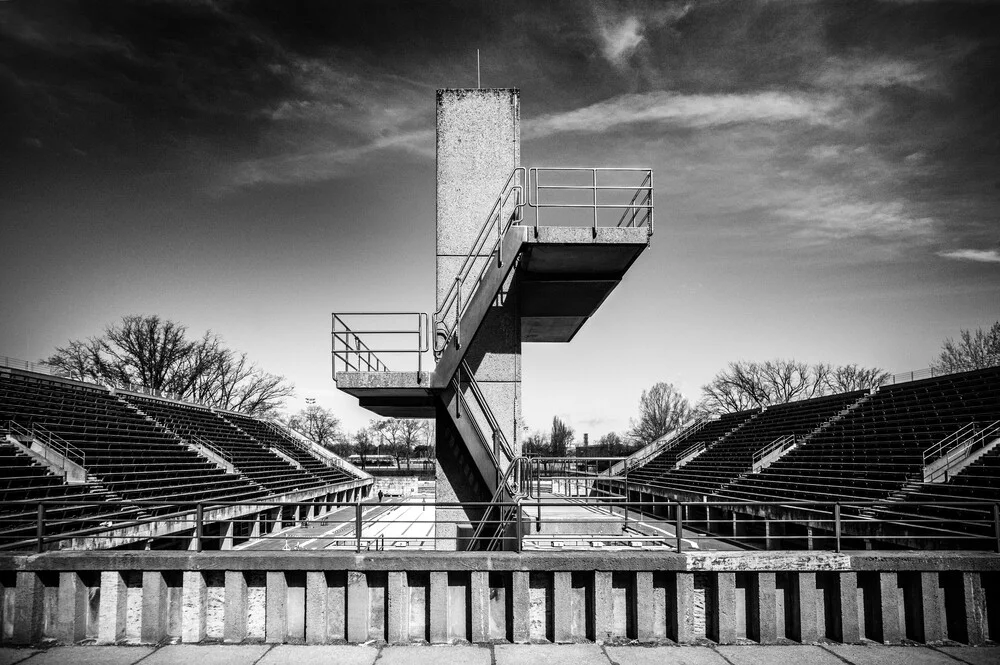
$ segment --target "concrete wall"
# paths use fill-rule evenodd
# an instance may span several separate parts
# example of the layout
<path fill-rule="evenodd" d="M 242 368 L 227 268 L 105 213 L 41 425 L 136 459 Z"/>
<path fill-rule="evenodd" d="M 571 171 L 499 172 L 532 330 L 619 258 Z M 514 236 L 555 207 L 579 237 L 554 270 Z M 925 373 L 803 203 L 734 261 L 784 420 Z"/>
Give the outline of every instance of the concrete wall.
<path fill-rule="evenodd" d="M 514 168 L 520 164 L 519 95 L 517 89 L 445 89 L 437 92 L 437 203 L 436 246 L 437 308 L 441 305 L 493 204 Z M 520 320 L 515 298 L 491 308 L 474 340 L 460 340 L 468 349 L 467 360 L 509 442 L 519 451 L 521 352 Z M 454 485 L 463 478 L 444 457 L 449 447 L 438 445 L 437 502 L 465 501 L 475 487 Z M 470 521 L 474 516 L 452 511 L 440 516 L 445 522 Z M 473 493 L 472 500 L 490 500 L 488 495 Z M 466 400 L 474 401 L 470 393 Z"/>
<path fill-rule="evenodd" d="M 515 642 L 635 639 L 730 643 L 744 638 L 766 644 L 786 639 L 806 643 L 825 638 L 850 643 L 866 639 L 889 643 L 951 640 L 972 645 L 1000 637 L 1000 556 L 989 554 L 860 553 L 728 552 L 679 555 L 658 553 L 490 554 L 455 554 L 429 552 L 380 554 L 228 552 L 205 553 L 89 552 L 0 557 L 0 634 L 7 643 L 34 644 L 48 638 L 71 642 L 93 637 L 102 644 L 122 640 L 155 643 L 169 636 L 191 643 L 209 639 L 323 643 L 342 641 L 432 642 L 505 640 Z"/>

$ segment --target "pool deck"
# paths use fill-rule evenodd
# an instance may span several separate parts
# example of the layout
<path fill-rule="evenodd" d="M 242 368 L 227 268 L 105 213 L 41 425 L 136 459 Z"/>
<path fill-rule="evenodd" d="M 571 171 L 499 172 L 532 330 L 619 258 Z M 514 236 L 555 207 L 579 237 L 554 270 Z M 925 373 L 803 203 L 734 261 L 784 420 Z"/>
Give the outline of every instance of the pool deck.
<path fill-rule="evenodd" d="M 172 664 L 195 665 L 374 665 L 434 665 L 466 664 L 475 665 L 519 665 L 525 663 L 541 663 L 545 665 L 793 665 L 960 665 L 989 665 L 1000 663 L 1000 647 L 843 645 L 831 644 L 767 646 L 613 646 L 598 644 L 516 644 L 427 646 L 324 645 L 212 644 L 149 646 L 57 646 L 46 649 L 0 649 L 0 665 L 46 665 L 66 663 L 76 665 L 167 665 Z"/>

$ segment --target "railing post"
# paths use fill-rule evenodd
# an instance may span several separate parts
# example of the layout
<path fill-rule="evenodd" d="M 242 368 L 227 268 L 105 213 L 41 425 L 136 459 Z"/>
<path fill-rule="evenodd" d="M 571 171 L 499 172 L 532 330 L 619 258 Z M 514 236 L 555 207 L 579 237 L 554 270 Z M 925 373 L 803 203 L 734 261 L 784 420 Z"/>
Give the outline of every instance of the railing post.
<path fill-rule="evenodd" d="M 523 538 L 523 525 L 522 512 L 519 501 L 515 501 L 514 505 L 516 520 L 516 541 L 515 546 L 517 554 L 522 552 Z"/>
<path fill-rule="evenodd" d="M 628 491 L 629 487 L 628 475 L 627 470 L 624 477 L 624 499 L 623 506 L 624 522 L 627 526 L 628 518 L 628 505 L 629 495 Z"/>
<path fill-rule="evenodd" d="M 355 519 L 356 541 L 356 552 L 360 553 L 361 549 L 362 527 L 362 506 L 360 500 L 355 505 Z"/>
<path fill-rule="evenodd" d="M 676 502 L 675 523 L 675 549 L 677 553 L 682 553 L 682 539 L 683 517 L 683 507 L 680 501 Z"/>
<path fill-rule="evenodd" d="M 598 199 L 597 176 L 597 168 L 592 169 L 593 179 L 593 205 L 594 217 L 593 236 L 597 238 L 598 220 Z"/>
<path fill-rule="evenodd" d="M 196 523 L 195 528 L 196 550 L 199 552 L 203 551 L 204 523 L 204 509 L 203 504 L 199 502 L 196 506 Z"/>
<path fill-rule="evenodd" d="M 461 287 L 462 285 L 460 276 L 456 276 L 456 306 L 455 327 L 454 336 L 456 349 L 461 349 L 460 332 L 460 321 L 462 305 L 461 302 Z"/>
<path fill-rule="evenodd" d="M 45 512 L 45 502 L 39 502 L 37 509 L 36 540 L 37 538 L 37 552 L 41 554 L 44 550 L 44 534 Z"/>
<path fill-rule="evenodd" d="M 839 553 L 841 550 L 841 506 L 839 502 L 834 503 L 834 515 L 835 537 L 835 552 Z"/>
<path fill-rule="evenodd" d="M 995 551 L 1000 554 L 1000 503 L 993 503 L 993 519 L 995 542 Z"/>

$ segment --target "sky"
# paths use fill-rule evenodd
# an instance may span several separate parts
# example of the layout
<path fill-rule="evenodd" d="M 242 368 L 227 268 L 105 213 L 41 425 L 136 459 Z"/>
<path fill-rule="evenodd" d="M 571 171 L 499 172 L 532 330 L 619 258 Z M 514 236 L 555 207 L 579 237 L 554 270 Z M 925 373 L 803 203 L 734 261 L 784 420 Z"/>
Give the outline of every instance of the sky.
<path fill-rule="evenodd" d="M 293 411 L 313 397 L 354 430 L 371 417 L 331 382 L 330 312 L 350 310 L 434 310 L 435 89 L 476 86 L 476 49 L 480 49 L 482 86 L 520 88 L 522 165 L 649 166 L 654 169 L 656 224 L 652 245 L 571 344 L 525 344 L 523 356 L 523 414 L 528 428 L 546 430 L 555 414 L 592 439 L 628 427 L 643 389 L 668 380 L 695 403 L 704 384 L 730 361 L 782 358 L 875 366 L 894 372 L 924 368 L 960 329 L 990 326 L 1000 315 L 1000 3 L 911 1 L 572 2 L 271 0 L 236 2 L 197 0 L 98 1 L 2 0 L 0 9 L 0 355 L 38 361 L 66 341 L 94 335 L 126 313 L 154 313 L 185 324 L 197 336 L 209 328 L 266 369 L 296 384 Z"/>

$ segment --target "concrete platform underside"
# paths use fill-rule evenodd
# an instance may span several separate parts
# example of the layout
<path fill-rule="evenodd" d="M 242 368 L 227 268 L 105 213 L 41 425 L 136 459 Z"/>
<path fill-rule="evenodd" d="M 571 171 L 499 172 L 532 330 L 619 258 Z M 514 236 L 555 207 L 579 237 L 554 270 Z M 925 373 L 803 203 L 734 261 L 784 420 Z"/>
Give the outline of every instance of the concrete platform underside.
<path fill-rule="evenodd" d="M 0 665 L 55 665 L 64 663 L 114 665 L 169 665 L 196 662 L 200 665 L 312 665 L 372 665 L 377 661 L 382 665 L 447 665 L 454 664 L 481 665 L 520 665 L 524 663 L 544 663 L 550 665 L 663 665 L 676 664 L 699 665 L 844 665 L 988 665 L 1000 662 L 1000 646 L 969 647 L 944 644 L 932 647 L 914 646 L 845 645 L 819 643 L 810 645 L 744 646 L 647 646 L 599 644 L 543 644 L 521 645 L 499 644 L 433 646 L 419 645 L 318 645 L 214 644 L 149 646 L 54 646 L 44 650 L 0 648 Z"/>

